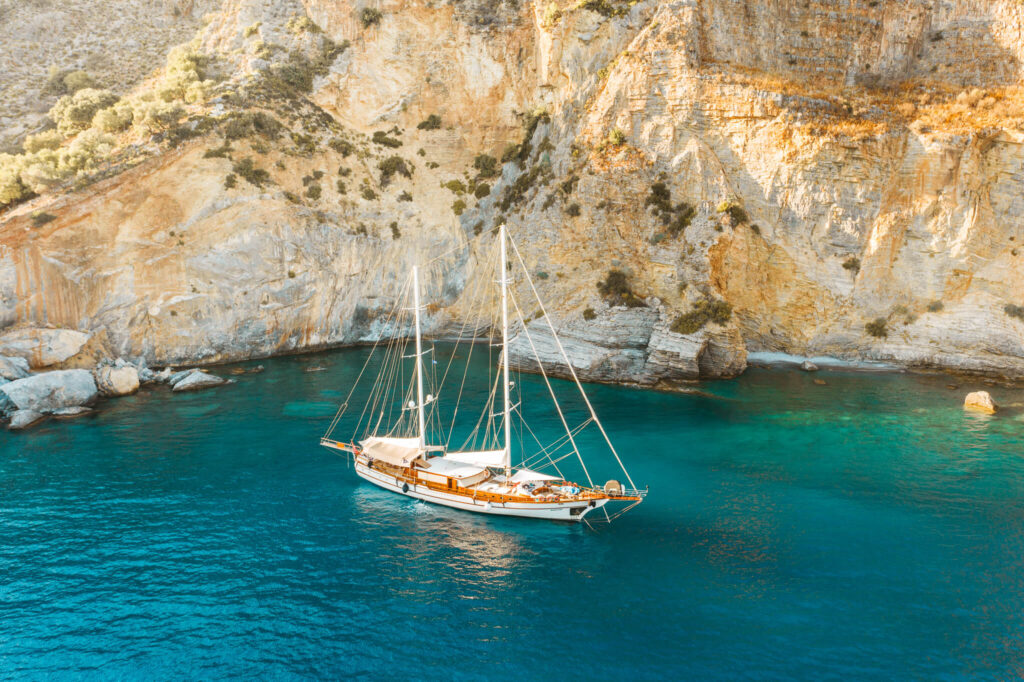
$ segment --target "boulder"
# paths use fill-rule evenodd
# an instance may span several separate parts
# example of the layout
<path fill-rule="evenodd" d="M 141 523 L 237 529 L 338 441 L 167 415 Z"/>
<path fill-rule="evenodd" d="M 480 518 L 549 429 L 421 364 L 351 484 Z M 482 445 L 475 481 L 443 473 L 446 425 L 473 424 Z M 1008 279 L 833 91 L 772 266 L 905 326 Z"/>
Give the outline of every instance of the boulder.
<path fill-rule="evenodd" d="M 195 370 L 175 383 L 172 390 L 176 392 L 195 390 L 224 384 L 229 382 L 220 377 Z"/>
<path fill-rule="evenodd" d="M 168 367 L 159 372 L 154 374 L 152 381 L 159 383 L 169 383 L 171 378 L 173 374 L 173 370 Z"/>
<path fill-rule="evenodd" d="M 158 375 L 154 372 L 143 365 L 137 369 L 138 378 L 141 384 L 155 383 L 157 380 Z"/>
<path fill-rule="evenodd" d="M 987 414 L 995 414 L 998 408 L 991 396 L 987 391 L 978 391 L 967 394 L 964 404 L 964 409 L 980 412 Z"/>
<path fill-rule="evenodd" d="M 138 391 L 140 384 L 140 379 L 138 371 L 134 366 L 128 364 L 118 367 L 109 366 L 97 368 L 93 373 L 99 391 L 103 396 L 114 397 L 128 395 Z"/>
<path fill-rule="evenodd" d="M 29 365 L 25 358 L 18 357 L 14 357 L 0 356 L 0 378 L 6 379 L 12 381 L 30 376 Z"/>
<path fill-rule="evenodd" d="M 8 428 L 11 430 L 22 430 L 30 427 L 45 419 L 45 415 L 41 413 L 31 410 L 16 410 L 11 416 L 11 420 Z"/>
<path fill-rule="evenodd" d="M 38 374 L 0 386 L 0 391 L 16 410 L 31 410 L 46 414 L 50 414 L 64 408 L 88 405 L 94 402 L 99 394 L 92 373 L 87 370 L 62 370 Z"/>
<path fill-rule="evenodd" d="M 805 360 L 800 366 L 800 369 L 806 372 L 815 372 L 819 370 L 818 366 L 809 360 Z"/>
<path fill-rule="evenodd" d="M 195 368 L 184 370 L 176 372 L 170 373 L 167 379 L 167 383 L 173 387 L 190 375 L 194 373 L 200 372 L 200 370 Z M 165 370 L 165 372 L 169 372 L 169 370 Z"/>
<path fill-rule="evenodd" d="M 62 363 L 78 354 L 90 339 L 90 334 L 68 329 L 55 329 L 25 327 L 13 329 L 0 335 L 0 355 L 21 358 L 27 361 L 30 366 L 35 369 L 48 367 Z"/>

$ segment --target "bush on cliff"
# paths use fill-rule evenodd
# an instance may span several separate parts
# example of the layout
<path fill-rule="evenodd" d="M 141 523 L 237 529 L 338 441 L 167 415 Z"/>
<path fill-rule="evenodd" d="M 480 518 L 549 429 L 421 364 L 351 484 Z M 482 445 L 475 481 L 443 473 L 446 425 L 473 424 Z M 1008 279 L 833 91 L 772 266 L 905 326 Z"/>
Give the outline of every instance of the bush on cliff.
<path fill-rule="evenodd" d="M 645 307 L 645 302 L 632 291 L 628 276 L 622 270 L 614 269 L 608 272 L 605 279 L 598 283 L 597 287 L 599 292 L 610 305 L 624 305 L 628 307 Z"/>
<path fill-rule="evenodd" d="M 678 317 L 671 326 L 671 331 L 680 334 L 694 334 L 710 322 L 720 325 L 724 325 L 731 319 L 732 307 L 729 303 L 723 300 L 717 300 L 710 297 L 706 297 L 696 301 L 690 311 Z"/>
<path fill-rule="evenodd" d="M 886 318 L 879 317 L 865 325 L 865 331 L 871 336 L 877 338 L 882 338 L 887 337 L 887 322 Z"/>
<path fill-rule="evenodd" d="M 85 130 L 91 126 L 96 113 L 117 103 L 119 98 L 109 91 L 90 88 L 85 88 L 72 95 L 66 95 L 60 98 L 50 111 L 49 115 L 62 135 L 69 136 Z"/>

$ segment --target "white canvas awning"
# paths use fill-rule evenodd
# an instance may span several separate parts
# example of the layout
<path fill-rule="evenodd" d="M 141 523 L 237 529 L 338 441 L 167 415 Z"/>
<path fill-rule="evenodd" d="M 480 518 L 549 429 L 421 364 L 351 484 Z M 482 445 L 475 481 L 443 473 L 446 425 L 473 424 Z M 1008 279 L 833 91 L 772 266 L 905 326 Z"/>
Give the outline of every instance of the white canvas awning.
<path fill-rule="evenodd" d="M 514 483 L 518 483 L 530 481 L 540 481 L 561 480 L 560 477 L 545 474 L 527 469 L 520 469 L 511 477 L 510 481 Z"/>
<path fill-rule="evenodd" d="M 368 456 L 394 466 L 405 467 L 422 454 L 417 438 L 400 438 L 372 436 L 360 442 L 361 450 Z"/>
<path fill-rule="evenodd" d="M 443 457 L 448 460 L 469 464 L 481 467 L 504 467 L 504 450 L 492 450 L 486 451 L 450 452 Z"/>
<path fill-rule="evenodd" d="M 442 457 L 436 457 L 428 460 L 426 471 L 432 473 L 460 480 L 476 476 L 485 472 L 485 468 L 471 464 L 455 461 Z"/>

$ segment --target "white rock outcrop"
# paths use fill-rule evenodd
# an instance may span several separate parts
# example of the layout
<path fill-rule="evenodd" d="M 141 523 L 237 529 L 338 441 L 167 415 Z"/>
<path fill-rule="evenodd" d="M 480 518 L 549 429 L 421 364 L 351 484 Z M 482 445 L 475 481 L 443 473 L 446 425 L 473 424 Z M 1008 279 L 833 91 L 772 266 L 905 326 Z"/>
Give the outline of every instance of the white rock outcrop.
<path fill-rule="evenodd" d="M 10 357 L 0 355 L 0 378 L 12 381 L 29 376 L 29 364 L 24 358 L 18 357 Z"/>
<path fill-rule="evenodd" d="M 175 382 L 172 389 L 175 392 L 180 392 L 196 390 L 225 384 L 229 382 L 223 378 L 197 370 L 188 373 L 186 377 L 184 377 Z"/>
<path fill-rule="evenodd" d="M 24 409 L 13 412 L 10 419 L 10 423 L 8 427 L 11 430 L 21 430 L 26 429 L 38 423 L 46 418 L 46 415 L 36 411 Z"/>
<path fill-rule="evenodd" d="M 61 370 L 34 375 L 0 386 L 0 391 L 15 410 L 29 410 L 45 414 L 52 414 L 59 410 L 66 408 L 90 405 L 98 398 L 98 390 L 91 372 L 84 370 Z"/>

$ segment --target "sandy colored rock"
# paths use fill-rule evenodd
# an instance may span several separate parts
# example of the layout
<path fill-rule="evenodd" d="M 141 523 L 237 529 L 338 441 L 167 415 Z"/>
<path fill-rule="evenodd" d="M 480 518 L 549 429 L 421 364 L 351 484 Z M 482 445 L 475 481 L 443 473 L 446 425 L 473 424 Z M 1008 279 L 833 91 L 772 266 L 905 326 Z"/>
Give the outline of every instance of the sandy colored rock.
<path fill-rule="evenodd" d="M 995 414 L 998 408 L 991 396 L 987 391 L 976 391 L 968 394 L 965 399 L 964 404 L 964 409 L 990 414 Z"/>
<path fill-rule="evenodd" d="M 108 366 L 96 368 L 93 372 L 100 395 L 111 397 L 128 395 L 138 391 L 140 384 L 140 378 L 138 370 L 132 366 L 128 365 L 120 367 L 112 367 Z"/>
<path fill-rule="evenodd" d="M 80 352 L 89 340 L 92 334 L 68 329 L 57 329 L 25 327 L 8 330 L 0 335 L 0 355 L 25 359 L 32 368 L 45 368 L 65 362 Z"/>

